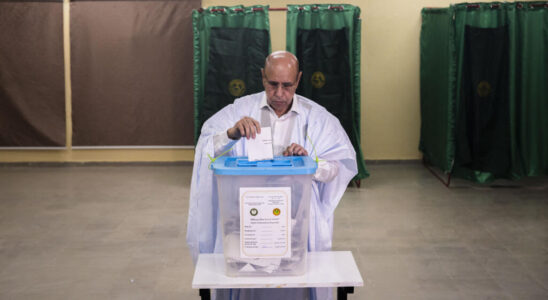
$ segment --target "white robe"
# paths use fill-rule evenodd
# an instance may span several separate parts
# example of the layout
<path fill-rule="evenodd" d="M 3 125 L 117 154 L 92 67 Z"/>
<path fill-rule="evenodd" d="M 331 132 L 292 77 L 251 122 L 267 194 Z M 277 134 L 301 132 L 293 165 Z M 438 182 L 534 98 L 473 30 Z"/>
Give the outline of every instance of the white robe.
<path fill-rule="evenodd" d="M 326 251 L 331 249 L 332 241 L 334 211 L 350 181 L 357 173 L 356 154 L 349 139 L 337 118 L 316 103 L 304 97 L 297 95 L 300 112 L 295 123 L 291 138 L 291 143 L 296 143 L 304 147 L 311 157 L 338 163 L 339 174 L 329 183 L 313 181 L 311 192 L 308 251 Z M 187 233 L 187 242 L 195 264 L 199 253 L 222 253 L 222 232 L 218 201 L 216 178 L 208 167 L 210 162 L 209 156 L 214 157 L 213 135 L 231 127 L 245 115 L 261 122 L 261 112 L 260 105 L 264 92 L 238 98 L 231 104 L 223 108 L 204 123 L 196 148 L 191 186 Z M 265 290 L 242 289 L 219 293 L 217 298 L 244 299 L 280 299 L 280 295 L 284 300 L 295 299 L 302 299 L 302 295 L 295 291 L 275 289 Z M 246 139 L 242 137 L 226 155 L 235 156 L 247 156 Z M 311 299 L 331 299 L 331 289 L 311 289 Z M 291 298 L 288 292 L 296 296 Z"/>

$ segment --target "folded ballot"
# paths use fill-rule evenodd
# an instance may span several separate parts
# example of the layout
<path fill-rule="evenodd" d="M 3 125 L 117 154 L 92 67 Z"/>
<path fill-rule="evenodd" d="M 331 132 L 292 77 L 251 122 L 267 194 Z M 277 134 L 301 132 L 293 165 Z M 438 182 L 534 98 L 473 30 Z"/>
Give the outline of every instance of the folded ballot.
<path fill-rule="evenodd" d="M 251 161 L 265 160 L 269 160 L 273 159 L 273 153 L 272 140 L 271 127 L 263 127 L 260 134 L 257 133 L 255 139 L 251 138 L 252 139 L 247 140 L 248 154 L 248 160 Z"/>

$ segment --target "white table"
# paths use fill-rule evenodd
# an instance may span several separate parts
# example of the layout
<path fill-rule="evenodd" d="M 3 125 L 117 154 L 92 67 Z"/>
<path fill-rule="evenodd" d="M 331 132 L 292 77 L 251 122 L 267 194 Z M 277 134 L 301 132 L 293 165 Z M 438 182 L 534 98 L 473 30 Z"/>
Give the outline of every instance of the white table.
<path fill-rule="evenodd" d="M 226 275 L 225 263 L 223 254 L 200 254 L 198 259 L 192 284 L 192 288 L 200 289 L 199 293 L 202 299 L 210 299 L 210 289 L 253 288 L 292 288 L 315 287 L 338 287 L 337 295 L 340 300 L 347 299 L 347 293 L 353 293 L 354 286 L 363 286 L 363 280 L 351 252 L 349 251 L 327 251 L 325 252 L 308 252 L 307 270 L 304 275 L 296 276 L 252 277 L 230 277 Z"/>

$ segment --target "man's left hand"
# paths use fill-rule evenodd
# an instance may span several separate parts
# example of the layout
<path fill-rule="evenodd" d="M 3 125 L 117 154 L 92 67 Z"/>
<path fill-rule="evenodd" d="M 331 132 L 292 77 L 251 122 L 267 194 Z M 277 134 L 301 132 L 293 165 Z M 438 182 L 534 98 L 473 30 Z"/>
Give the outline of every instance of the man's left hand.
<path fill-rule="evenodd" d="M 301 146 L 297 144 L 293 143 L 288 147 L 287 147 L 285 151 L 283 152 L 283 156 L 307 156 L 308 154 L 308 152 Z"/>

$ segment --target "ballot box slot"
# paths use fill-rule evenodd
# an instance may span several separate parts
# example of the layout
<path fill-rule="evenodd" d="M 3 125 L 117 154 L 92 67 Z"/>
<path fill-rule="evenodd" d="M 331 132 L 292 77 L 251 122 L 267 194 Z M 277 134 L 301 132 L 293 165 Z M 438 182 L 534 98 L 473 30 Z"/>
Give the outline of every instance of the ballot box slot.
<path fill-rule="evenodd" d="M 292 161 L 289 159 L 277 159 L 273 160 L 255 161 L 249 161 L 246 159 L 238 159 L 236 163 L 238 167 L 289 167 L 293 166 Z"/>

